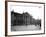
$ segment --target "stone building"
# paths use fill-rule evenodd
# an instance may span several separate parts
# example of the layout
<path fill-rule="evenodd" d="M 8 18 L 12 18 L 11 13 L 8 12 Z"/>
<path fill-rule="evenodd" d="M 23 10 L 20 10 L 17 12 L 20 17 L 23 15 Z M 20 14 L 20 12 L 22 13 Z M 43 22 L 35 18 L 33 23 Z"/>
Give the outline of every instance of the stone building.
<path fill-rule="evenodd" d="M 30 25 L 32 21 L 32 16 L 29 15 L 28 12 L 22 13 L 22 14 L 15 12 L 14 13 L 12 10 L 11 15 L 12 13 L 11 18 L 12 25 Z"/>
<path fill-rule="evenodd" d="M 41 20 L 33 18 L 28 12 L 25 12 L 21 14 L 13 11 L 11 13 L 11 24 L 12 26 L 16 25 L 20 25 L 18 26 L 23 25 L 36 25 L 34 26 L 39 25 L 41 26 Z"/>

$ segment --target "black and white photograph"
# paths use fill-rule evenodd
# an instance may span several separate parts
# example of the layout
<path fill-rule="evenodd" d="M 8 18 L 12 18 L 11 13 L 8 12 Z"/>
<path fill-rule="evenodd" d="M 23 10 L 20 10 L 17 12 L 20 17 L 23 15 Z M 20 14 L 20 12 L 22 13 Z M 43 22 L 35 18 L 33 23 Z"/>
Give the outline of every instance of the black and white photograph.
<path fill-rule="evenodd" d="M 7 13 L 8 11 L 8 26 L 7 24 L 8 28 L 8 35 L 13 35 L 26 34 L 31 34 L 44 33 L 44 4 L 35 3 L 31 3 L 25 2 L 27 3 L 21 2 L 8 2 Z"/>
<path fill-rule="evenodd" d="M 41 30 L 41 17 L 42 17 L 40 12 L 39 12 L 39 10 L 41 7 L 35 7 L 35 6 L 32 6 L 32 7 L 27 5 L 25 6 L 25 5 L 22 6 L 22 5 L 19 5 L 19 6 L 16 5 L 16 6 L 13 5 L 11 8 L 13 10 L 11 11 L 11 31 L 29 31 L 29 30 Z M 13 8 L 13 9 L 12 8 Z M 34 11 L 33 10 L 34 10 Z M 37 12 L 38 11 L 38 12 Z"/>

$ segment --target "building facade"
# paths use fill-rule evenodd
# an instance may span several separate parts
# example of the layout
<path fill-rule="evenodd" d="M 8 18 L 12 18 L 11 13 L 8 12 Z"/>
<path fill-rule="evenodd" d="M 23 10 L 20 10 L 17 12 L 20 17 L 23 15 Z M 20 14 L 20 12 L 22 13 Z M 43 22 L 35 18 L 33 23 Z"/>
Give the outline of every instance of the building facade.
<path fill-rule="evenodd" d="M 32 16 L 31 16 L 26 12 L 22 14 L 15 12 L 12 11 L 11 13 L 12 15 L 11 14 L 12 19 L 11 17 L 12 20 L 11 20 L 14 25 L 30 25 L 32 21 Z"/>
<path fill-rule="evenodd" d="M 13 11 L 11 13 L 11 25 L 14 25 L 12 26 L 16 25 L 20 26 L 21 25 L 36 25 L 34 26 L 39 25 L 41 26 L 41 20 L 33 18 L 28 12 L 25 12 L 21 14 Z"/>

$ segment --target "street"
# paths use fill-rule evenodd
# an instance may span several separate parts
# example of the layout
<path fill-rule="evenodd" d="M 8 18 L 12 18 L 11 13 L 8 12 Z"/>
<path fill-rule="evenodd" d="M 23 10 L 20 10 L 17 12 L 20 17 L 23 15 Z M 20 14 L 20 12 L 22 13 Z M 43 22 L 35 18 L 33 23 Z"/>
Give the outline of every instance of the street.
<path fill-rule="evenodd" d="M 13 31 L 27 31 L 36 30 L 40 30 L 40 26 L 38 24 L 37 26 L 33 25 L 28 25 L 26 26 L 12 26 L 11 29 Z"/>

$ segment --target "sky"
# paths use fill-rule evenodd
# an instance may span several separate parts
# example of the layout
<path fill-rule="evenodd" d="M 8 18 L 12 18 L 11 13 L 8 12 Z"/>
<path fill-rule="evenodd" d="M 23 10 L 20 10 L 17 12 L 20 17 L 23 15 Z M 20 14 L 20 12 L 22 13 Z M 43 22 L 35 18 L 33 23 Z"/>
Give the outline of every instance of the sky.
<path fill-rule="evenodd" d="M 33 16 L 33 18 L 37 19 L 41 19 L 41 8 L 32 6 L 23 6 L 19 5 L 18 7 L 18 5 L 14 6 L 15 5 L 11 6 L 10 10 L 11 8 L 11 11 L 14 10 L 14 12 L 17 12 L 21 14 L 24 12 L 28 12 L 29 14 Z"/>

